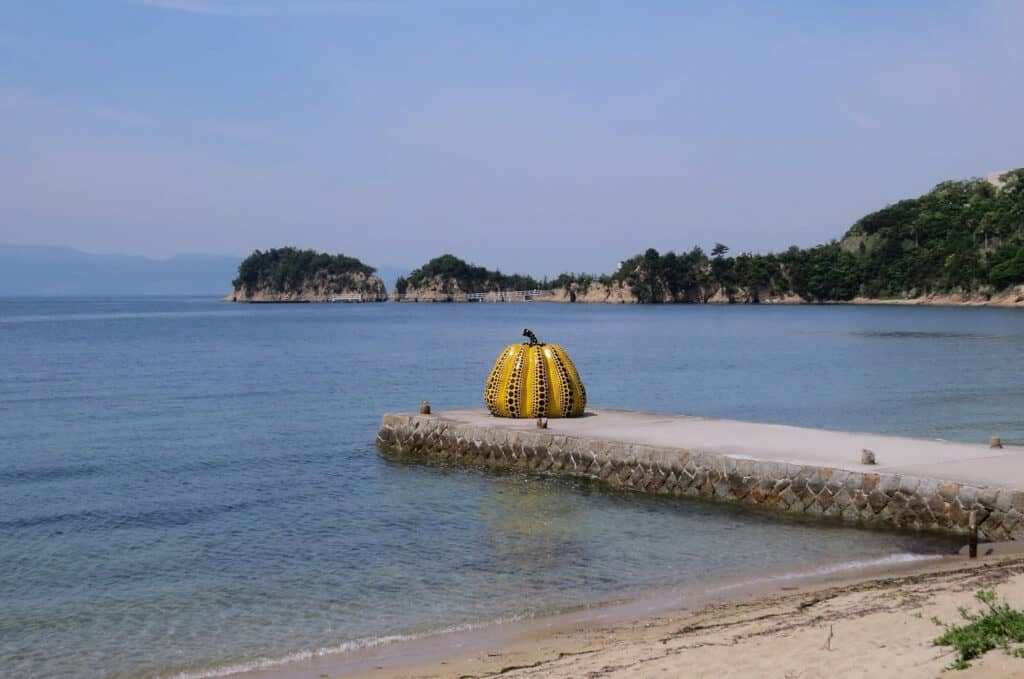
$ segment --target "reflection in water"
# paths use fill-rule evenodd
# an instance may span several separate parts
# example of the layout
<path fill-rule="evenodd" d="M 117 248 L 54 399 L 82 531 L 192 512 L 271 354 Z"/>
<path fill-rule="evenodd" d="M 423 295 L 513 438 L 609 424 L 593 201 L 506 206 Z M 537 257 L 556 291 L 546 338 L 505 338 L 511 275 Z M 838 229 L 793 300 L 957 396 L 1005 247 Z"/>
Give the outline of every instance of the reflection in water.
<path fill-rule="evenodd" d="M 976 340 L 995 339 L 994 335 L 968 332 L 946 331 L 865 331 L 852 333 L 853 335 L 865 337 L 876 338 L 917 339 L 939 339 Z"/>

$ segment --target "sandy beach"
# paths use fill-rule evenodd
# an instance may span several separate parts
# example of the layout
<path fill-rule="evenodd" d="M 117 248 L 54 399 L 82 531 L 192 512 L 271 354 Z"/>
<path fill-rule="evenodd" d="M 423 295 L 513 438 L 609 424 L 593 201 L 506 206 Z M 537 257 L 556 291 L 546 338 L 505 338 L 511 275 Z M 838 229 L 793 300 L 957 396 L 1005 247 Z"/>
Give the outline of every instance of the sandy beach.
<path fill-rule="evenodd" d="M 734 592 L 729 601 L 691 606 L 649 616 L 633 615 L 611 622 L 595 613 L 601 609 L 536 622 L 511 630 L 443 639 L 424 639 L 409 646 L 367 651 L 354 663 L 352 656 L 329 656 L 244 675 L 248 678 L 357 677 L 361 679 L 525 677 L 565 678 L 672 677 L 777 677 L 781 679 L 811 679 L 828 677 L 917 678 L 945 676 L 955 678 L 1024 676 L 1024 660 L 995 649 L 973 663 L 969 669 L 944 672 L 955 656 L 953 649 L 932 644 L 947 624 L 961 622 L 959 607 L 978 610 L 977 590 L 995 590 L 999 599 L 1024 608 L 1024 555 L 1016 544 L 982 545 L 982 558 L 971 562 L 962 555 L 913 564 L 904 564 L 790 586 L 769 578 L 752 590 Z"/>

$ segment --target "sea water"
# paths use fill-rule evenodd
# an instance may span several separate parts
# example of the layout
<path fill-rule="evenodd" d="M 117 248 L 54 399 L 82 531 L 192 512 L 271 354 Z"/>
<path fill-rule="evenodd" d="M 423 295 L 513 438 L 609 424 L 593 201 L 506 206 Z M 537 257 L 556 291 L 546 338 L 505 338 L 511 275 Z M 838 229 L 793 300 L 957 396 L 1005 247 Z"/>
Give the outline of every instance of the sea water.
<path fill-rule="evenodd" d="M 0 299 L 0 675 L 13 677 L 208 676 L 294 657 L 547 612 L 750 571 L 949 551 L 949 541 L 920 535 L 865 531 L 699 502 L 600 492 L 571 481 L 399 464 L 382 457 L 372 445 L 382 412 L 414 410 L 425 399 L 437 410 L 481 406 L 484 377 L 503 345 L 519 341 L 523 326 L 567 348 L 585 380 L 591 405 L 979 442 L 998 434 L 1006 443 L 1024 443 L 1024 386 L 1017 363 L 1024 347 L 1024 313 L 1017 310 L 889 307 L 627 306 L 520 304 L 233 305 L 202 297 L 92 299 Z"/>

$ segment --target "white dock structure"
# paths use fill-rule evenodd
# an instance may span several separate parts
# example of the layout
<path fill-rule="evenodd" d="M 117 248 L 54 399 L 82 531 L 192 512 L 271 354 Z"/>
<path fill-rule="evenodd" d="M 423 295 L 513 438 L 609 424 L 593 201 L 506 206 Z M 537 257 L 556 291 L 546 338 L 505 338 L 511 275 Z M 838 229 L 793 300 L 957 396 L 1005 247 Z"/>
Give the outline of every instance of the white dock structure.
<path fill-rule="evenodd" d="M 344 293 L 346 294 L 333 295 L 329 298 L 329 302 L 334 303 L 361 303 L 365 301 L 361 293 Z"/>
<path fill-rule="evenodd" d="M 554 295 L 551 290 L 533 289 L 531 290 L 506 290 L 470 293 L 455 293 L 448 295 L 446 299 L 424 299 L 421 301 L 481 302 L 489 303 L 506 302 L 526 302 Z M 418 300 L 416 295 L 403 294 L 393 296 L 396 301 Z"/>
<path fill-rule="evenodd" d="M 532 290 L 523 290 L 515 291 L 511 290 L 474 293 L 468 293 L 464 295 L 466 301 L 473 302 L 523 302 L 542 297 L 548 296 L 553 293 L 549 290 L 544 290 L 534 289 Z"/>

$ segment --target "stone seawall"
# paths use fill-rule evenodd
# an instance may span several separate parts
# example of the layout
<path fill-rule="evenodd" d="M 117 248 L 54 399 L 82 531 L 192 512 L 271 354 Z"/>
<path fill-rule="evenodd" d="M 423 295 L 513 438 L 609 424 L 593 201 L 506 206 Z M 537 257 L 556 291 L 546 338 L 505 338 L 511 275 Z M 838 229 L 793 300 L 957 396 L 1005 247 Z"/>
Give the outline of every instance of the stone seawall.
<path fill-rule="evenodd" d="M 515 470 L 598 480 L 612 487 L 660 495 L 685 496 L 758 506 L 785 513 L 836 518 L 850 523 L 905 529 L 966 533 L 970 510 L 976 510 L 981 539 L 1004 540 L 1024 538 L 1024 493 L 1012 489 L 975 486 L 952 480 L 886 472 L 869 472 L 772 460 L 747 458 L 739 455 L 651 445 L 562 433 L 554 429 L 512 427 L 497 419 L 493 427 L 463 422 L 440 415 L 385 414 L 376 442 L 384 453 L 430 463 L 473 466 L 501 470 Z"/>

